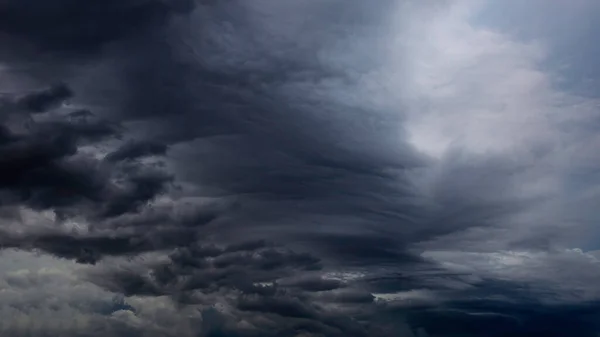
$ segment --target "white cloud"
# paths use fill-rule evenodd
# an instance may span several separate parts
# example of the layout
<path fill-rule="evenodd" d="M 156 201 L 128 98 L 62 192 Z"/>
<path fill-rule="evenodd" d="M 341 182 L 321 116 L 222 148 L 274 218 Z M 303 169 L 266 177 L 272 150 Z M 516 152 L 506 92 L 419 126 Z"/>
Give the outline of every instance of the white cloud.
<path fill-rule="evenodd" d="M 535 42 L 518 42 L 501 33 L 472 25 L 469 20 L 478 12 L 474 2 L 465 2 L 455 2 L 446 9 L 438 11 L 426 20 L 421 17 L 411 19 L 407 32 L 399 38 L 397 47 L 391 51 L 389 67 L 399 68 L 399 74 L 392 84 L 398 86 L 398 91 L 408 111 L 407 129 L 413 144 L 427 153 L 439 157 L 453 146 L 476 153 L 518 151 L 530 151 L 543 146 L 556 146 L 562 139 L 555 123 L 563 121 L 565 104 L 574 114 L 580 109 L 574 105 L 576 99 L 553 89 L 552 77 L 540 70 L 540 65 L 545 56 L 544 46 Z"/>

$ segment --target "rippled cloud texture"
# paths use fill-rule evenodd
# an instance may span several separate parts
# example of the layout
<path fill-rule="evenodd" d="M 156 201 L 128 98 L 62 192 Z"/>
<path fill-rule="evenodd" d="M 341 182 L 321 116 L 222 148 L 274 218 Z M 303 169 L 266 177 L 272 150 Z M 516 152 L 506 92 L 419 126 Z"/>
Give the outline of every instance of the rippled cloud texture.
<path fill-rule="evenodd" d="M 507 1 L 313 0 L 206 0 L 9 0 L 0 2 L 0 328 L 9 336 L 291 336 L 522 337 L 596 336 L 600 331 L 600 233 L 598 229 L 600 118 L 593 34 L 600 29 L 591 19 L 600 9 L 594 1 Z"/>

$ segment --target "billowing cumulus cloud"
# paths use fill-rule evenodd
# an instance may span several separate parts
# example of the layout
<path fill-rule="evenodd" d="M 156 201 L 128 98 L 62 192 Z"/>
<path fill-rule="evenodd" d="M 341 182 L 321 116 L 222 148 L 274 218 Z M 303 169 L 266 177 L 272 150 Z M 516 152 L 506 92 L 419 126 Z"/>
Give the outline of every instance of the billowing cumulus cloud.
<path fill-rule="evenodd" d="M 579 87 L 564 88 L 557 69 L 548 69 L 557 44 L 532 23 L 519 23 L 530 36 L 517 35 L 488 14 L 500 5 L 510 13 L 526 10 L 510 2 L 385 0 L 374 4 L 356 0 L 292 1 L 217 1 L 151 0 L 129 1 L 8 1 L 0 2 L 0 87 L 0 244 L 6 251 L 0 263 L 13 263 L 2 276 L 6 299 L 0 307 L 10 319 L 0 327 L 12 335 L 137 336 L 593 336 L 598 333 L 598 270 L 596 205 L 598 99 Z M 590 1 L 578 1 L 572 15 L 597 9 Z"/>

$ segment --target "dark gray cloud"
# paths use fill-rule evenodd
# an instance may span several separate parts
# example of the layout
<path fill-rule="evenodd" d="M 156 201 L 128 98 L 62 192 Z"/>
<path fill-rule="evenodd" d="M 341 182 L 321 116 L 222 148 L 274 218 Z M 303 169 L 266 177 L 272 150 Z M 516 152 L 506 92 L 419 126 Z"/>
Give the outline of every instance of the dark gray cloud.
<path fill-rule="evenodd" d="M 129 142 L 125 144 L 118 149 L 108 154 L 105 159 L 109 161 L 114 161 L 129 160 L 134 159 L 145 156 L 156 155 L 165 155 L 167 150 L 166 145 L 160 143 L 152 142 Z"/>
<path fill-rule="evenodd" d="M 294 335 L 303 331 L 335 336 L 364 336 L 367 328 L 345 315 L 350 310 L 357 311 L 359 305 L 364 311 L 368 305 L 372 305 L 373 298 L 363 293 L 349 290 L 339 294 L 335 292 L 346 286 L 344 282 L 319 276 L 323 272 L 320 260 L 307 254 L 301 254 L 262 242 L 252 241 L 227 247 L 211 246 L 193 246 L 189 248 L 180 248 L 170 255 L 168 261 L 151 262 L 143 269 L 139 263 L 133 267 L 91 272 L 89 280 L 109 290 L 131 296 L 170 296 L 182 305 L 219 305 L 227 307 L 228 314 L 217 314 L 224 323 L 229 324 L 243 319 L 254 328 L 248 331 L 241 329 L 229 332 L 237 336 L 247 336 L 262 335 L 267 336 Z M 339 303 L 337 308 L 325 308 L 326 303 Z M 212 326 L 216 323 L 211 321 L 206 323 Z M 308 278 L 305 273 L 314 274 Z"/>
<path fill-rule="evenodd" d="M 84 150 L 86 148 L 99 150 L 105 141 L 118 141 L 123 130 L 118 124 L 79 110 L 72 111 L 69 107 L 63 105 L 64 100 L 72 97 L 72 91 L 64 83 L 50 88 L 18 96 L 7 96 L 0 102 L 3 134 L 0 143 L 2 177 L 0 179 L 1 207 L 8 209 L 25 206 L 38 211 L 53 210 L 57 222 L 55 226 L 34 228 L 30 231 L 17 231 L 8 225 L 2 227 L 2 246 L 9 248 L 40 249 L 62 257 L 76 259 L 81 262 L 94 262 L 99 256 L 128 254 L 141 248 L 141 252 L 151 250 L 161 245 L 155 239 L 151 245 L 147 239 L 132 235 L 80 234 L 65 231 L 59 224 L 73 217 L 89 220 L 92 230 L 101 230 L 108 220 L 115 221 L 118 217 L 137 212 L 158 195 L 167 191 L 173 177 L 156 164 L 140 162 L 145 156 L 165 154 L 152 147 L 136 152 L 134 143 L 127 143 L 105 161 Z M 170 230 L 160 235 L 162 242 L 177 234 Z"/>
<path fill-rule="evenodd" d="M 467 336 L 567 336 L 574 334 L 581 336 L 593 336 L 597 334 L 598 328 L 596 321 L 600 312 L 597 303 L 587 303 L 578 305 L 552 306 L 545 306 L 538 303 L 528 303 L 510 304 L 500 301 L 487 300 L 457 303 L 453 303 L 447 308 L 426 308 L 413 311 L 409 316 L 409 321 L 416 326 L 422 326 L 430 335 Z"/>
<path fill-rule="evenodd" d="M 88 210 L 88 216 L 107 217 L 120 215 L 136 209 L 164 190 L 171 179 L 169 175 L 152 168 L 130 166 L 117 169 L 103 166 L 101 162 L 89 156 L 78 154 L 77 147 L 80 144 L 113 135 L 114 131 L 110 125 L 99 123 L 50 122 L 32 125 L 25 135 L 8 132 L 2 146 L 2 187 L 5 207 L 17 203 L 22 203 L 36 209 L 56 209 L 59 213 L 68 212 L 72 206 L 93 205 L 97 206 Z M 115 173 L 123 174 L 118 185 L 114 183 Z"/>
<path fill-rule="evenodd" d="M 128 301 L 169 299 L 184 316 L 172 326 L 194 326 L 178 334 L 186 336 L 482 336 L 564 336 L 572 323 L 581 328 L 568 330 L 582 336 L 598 329 L 587 315 L 597 315 L 595 307 L 585 312 L 583 300 L 570 307 L 541 301 L 561 296 L 564 290 L 546 285 L 517 267 L 491 275 L 442 250 L 503 251 L 511 248 L 538 251 L 553 250 L 555 225 L 566 217 L 552 217 L 563 204 L 556 191 L 539 187 L 556 184 L 558 156 L 551 144 L 524 141 L 523 151 L 496 151 L 504 144 L 493 136 L 472 139 L 468 124 L 445 119 L 458 145 L 440 154 L 430 151 L 431 143 L 413 141 L 419 120 L 414 108 L 455 112 L 464 106 L 467 112 L 485 110 L 487 102 L 464 103 L 460 82 L 452 99 L 432 85 L 431 92 L 418 93 L 429 79 L 412 80 L 410 58 L 420 45 L 411 46 L 411 14 L 420 18 L 451 13 L 439 21 L 454 33 L 454 20 L 464 12 L 446 3 L 430 8 L 407 1 L 383 1 L 376 6 L 360 1 L 284 2 L 274 0 L 205 2 L 156 0 L 152 1 L 6 1 L 0 4 L 1 61 L 33 82 L 65 81 L 45 89 L 3 96 L 0 102 L 0 198 L 4 223 L 0 228 L 1 247 L 42 252 L 90 266 L 82 279 L 108 292 L 125 295 Z M 176 333 L 143 322 L 141 307 L 119 302 L 118 308 L 104 309 L 84 335 L 158 336 Z M 546 258 L 537 270 L 547 276 L 562 259 Z M 531 139 L 546 139 L 542 122 L 531 129 Z M 508 43 L 509 55 L 528 55 L 528 49 Z M 404 57 L 408 66 L 393 68 L 389 59 Z M 55 213 L 52 219 L 27 220 L 48 211 Z M 477 69 L 459 59 L 457 68 Z M 455 75 L 440 66 L 445 81 Z M 594 264 L 582 256 L 576 261 L 585 266 Z M 551 223 L 551 230 L 527 223 Z M 541 100 L 549 96 L 530 89 Z M 428 41 L 438 42 L 435 30 Z M 490 85 L 501 93 L 509 89 Z M 403 53 L 389 55 L 395 47 Z"/>
<path fill-rule="evenodd" d="M 10 38 L 19 38 L 35 44 L 43 50 L 85 51 L 98 48 L 104 44 L 160 25 L 174 12 L 184 12 L 193 9 L 193 1 L 187 0 L 97 1 L 84 3 L 69 0 L 49 1 L 4 1 L 0 6 L 0 31 Z"/>

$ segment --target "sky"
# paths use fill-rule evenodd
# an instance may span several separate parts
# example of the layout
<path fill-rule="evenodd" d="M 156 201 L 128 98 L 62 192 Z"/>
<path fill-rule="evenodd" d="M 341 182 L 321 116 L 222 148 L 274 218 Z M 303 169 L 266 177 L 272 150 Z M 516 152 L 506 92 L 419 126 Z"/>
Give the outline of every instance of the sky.
<path fill-rule="evenodd" d="M 375 1 L 347 0 L 3 0 L 0 9 L 0 332 L 8 336 L 337 337 L 567 337 L 600 335 L 600 216 L 595 210 L 600 201 L 600 135 L 600 112 L 597 16 L 600 6 L 595 0 L 379 0 Z"/>

